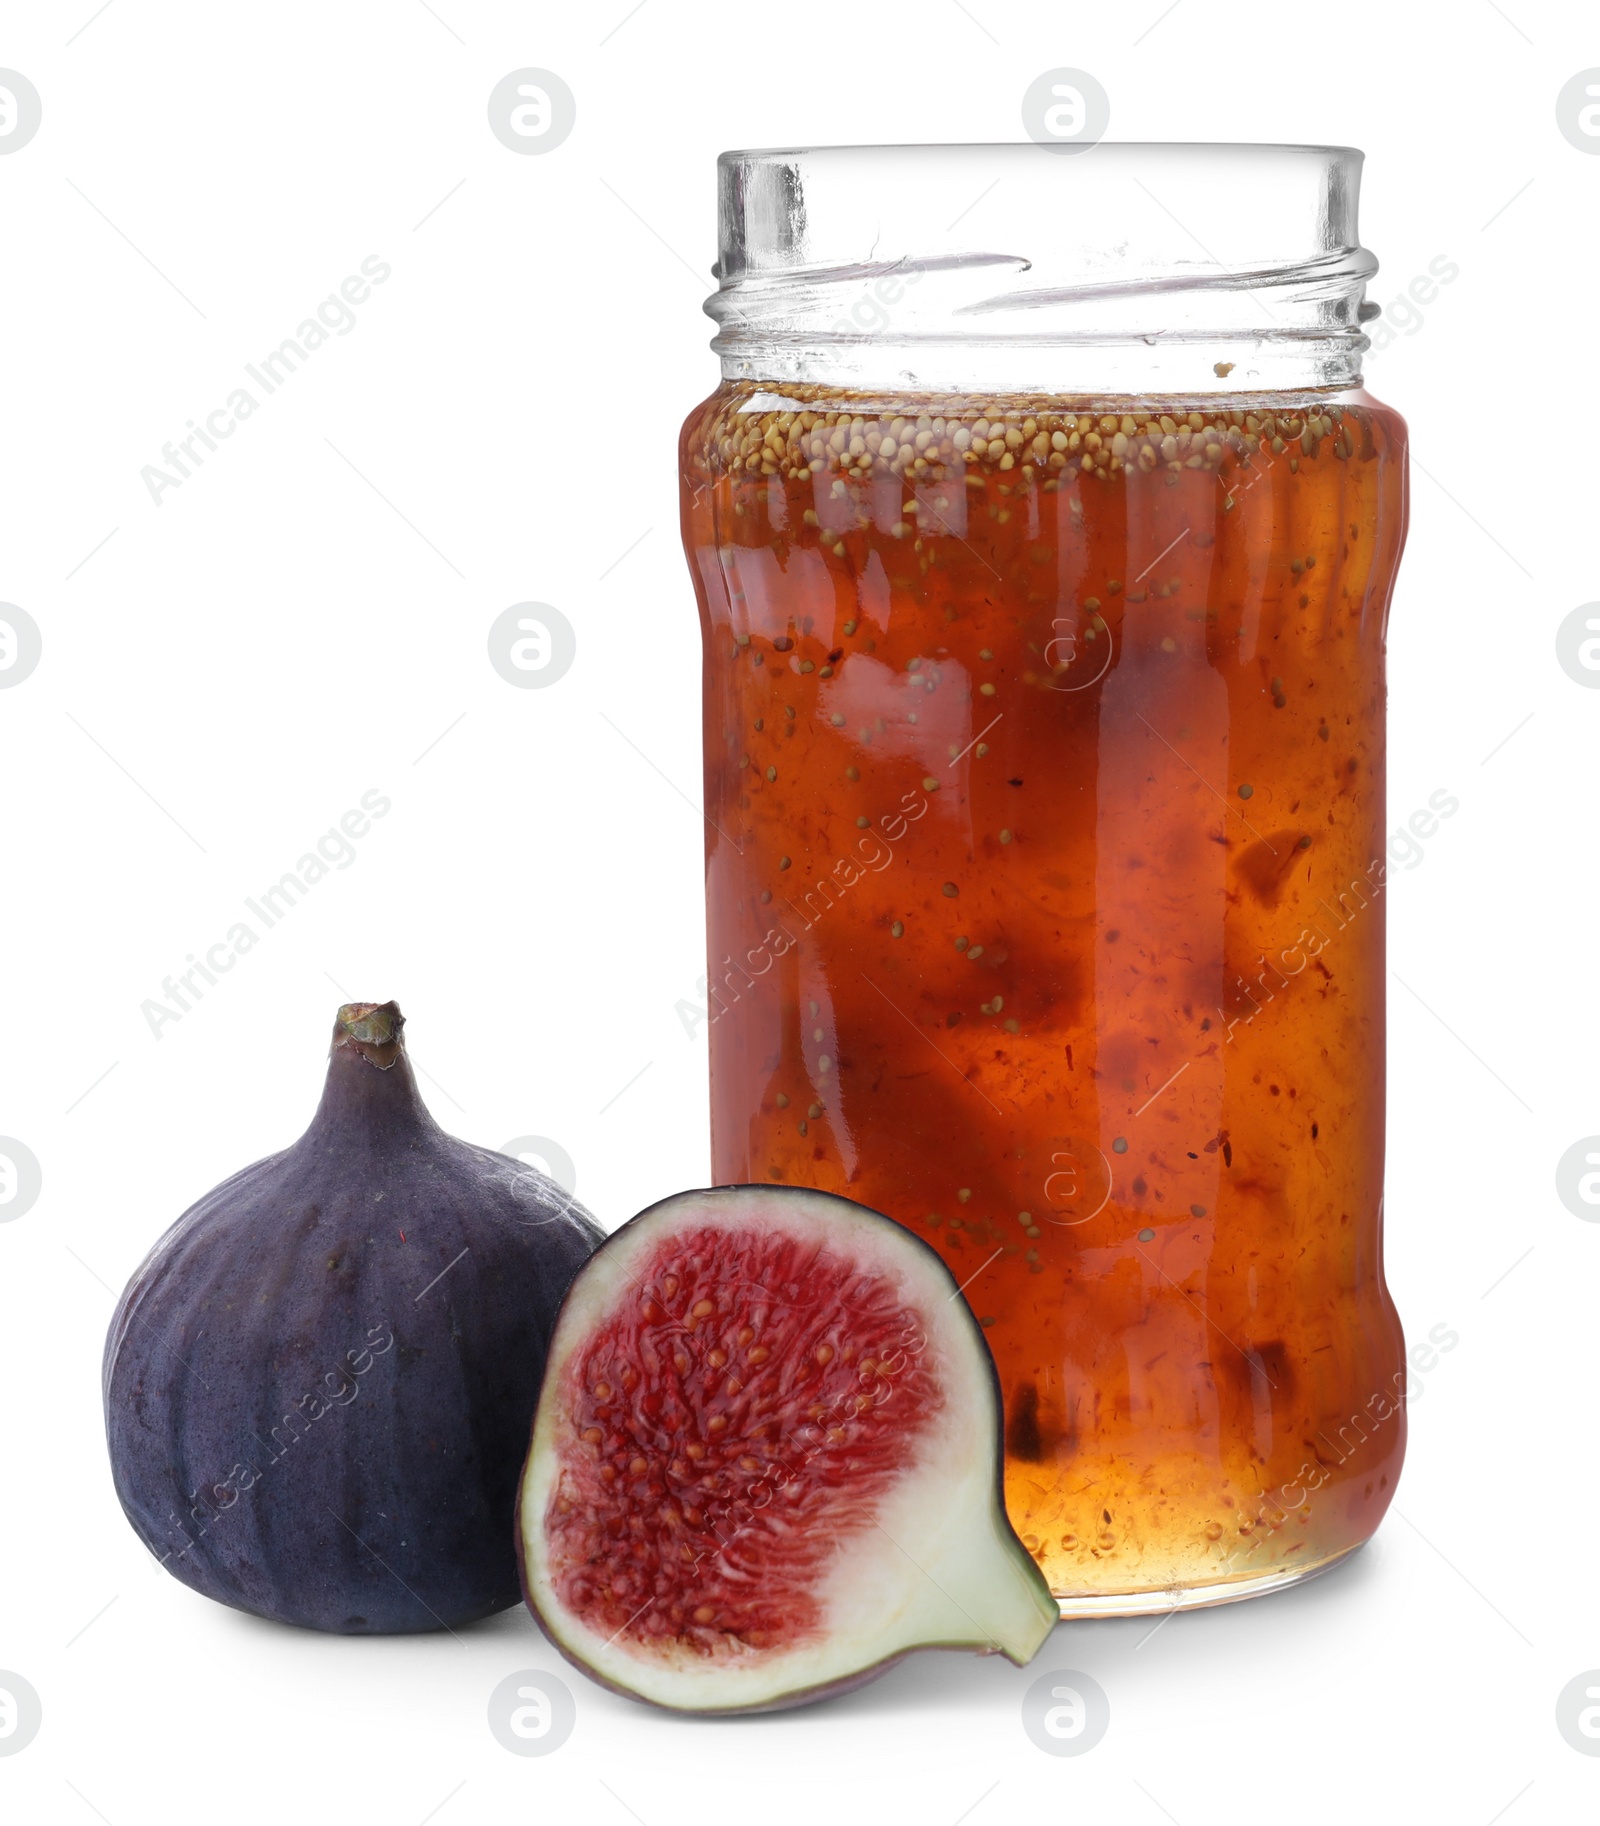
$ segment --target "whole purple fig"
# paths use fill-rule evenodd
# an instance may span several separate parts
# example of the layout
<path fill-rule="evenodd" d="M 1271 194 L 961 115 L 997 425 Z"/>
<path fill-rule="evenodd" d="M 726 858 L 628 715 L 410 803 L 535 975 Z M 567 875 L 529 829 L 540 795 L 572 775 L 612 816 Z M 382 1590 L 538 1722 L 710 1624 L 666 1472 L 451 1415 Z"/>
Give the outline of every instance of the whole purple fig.
<path fill-rule="evenodd" d="M 425 1110 L 406 1054 L 398 1006 L 352 1003 L 339 1009 L 323 1097 L 311 1125 L 295 1145 L 236 1173 L 195 1204 L 160 1241 L 129 1281 L 109 1329 L 104 1366 L 105 1415 L 115 1487 L 128 1518 L 161 1565 L 205 1596 L 266 1618 L 339 1633 L 392 1633 L 455 1627 L 516 1604 L 520 1592 L 513 1522 L 518 1479 L 555 1317 L 568 1285 L 603 1233 L 557 1184 L 520 1162 L 447 1135 Z"/>

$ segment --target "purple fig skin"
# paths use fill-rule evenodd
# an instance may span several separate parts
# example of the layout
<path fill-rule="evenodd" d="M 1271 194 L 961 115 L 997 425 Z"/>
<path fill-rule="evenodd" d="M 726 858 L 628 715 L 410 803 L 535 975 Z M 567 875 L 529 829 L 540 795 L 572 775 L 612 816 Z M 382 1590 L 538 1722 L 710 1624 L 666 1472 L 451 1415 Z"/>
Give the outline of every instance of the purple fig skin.
<path fill-rule="evenodd" d="M 519 1474 L 556 1313 L 568 1284 L 604 1233 L 557 1184 L 519 1162 L 447 1135 L 425 1110 L 403 1045 L 399 1010 L 393 1003 L 341 1008 L 322 1100 L 309 1128 L 292 1147 L 233 1174 L 181 1217 L 131 1277 L 108 1331 L 103 1382 L 108 1443 L 117 1494 L 133 1527 L 167 1571 L 207 1597 L 272 1620 L 344 1634 L 403 1633 L 461 1626 L 516 1604 L 521 1594 L 512 1524 Z"/>

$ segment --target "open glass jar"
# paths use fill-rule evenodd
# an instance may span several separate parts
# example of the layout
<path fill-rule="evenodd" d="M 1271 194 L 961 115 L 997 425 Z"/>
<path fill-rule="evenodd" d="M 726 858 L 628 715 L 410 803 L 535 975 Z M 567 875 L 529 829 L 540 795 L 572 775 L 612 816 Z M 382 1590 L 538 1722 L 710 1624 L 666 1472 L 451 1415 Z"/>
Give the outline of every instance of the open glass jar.
<path fill-rule="evenodd" d="M 683 530 L 702 614 L 714 1178 L 819 1186 L 886 1211 L 942 1253 L 986 1330 L 1006 1400 L 1007 1507 L 1068 1615 L 1135 1613 L 1271 1590 L 1333 1564 L 1372 1534 L 1392 1496 L 1405 1442 L 1403 1338 L 1382 1274 L 1385 619 L 1406 523 L 1405 429 L 1360 387 L 1364 285 L 1376 267 L 1356 237 L 1360 153 L 1335 148 L 1102 145 L 1073 157 L 1038 146 L 829 149 L 725 154 L 720 165 L 719 390 L 689 417 L 681 440 Z"/>

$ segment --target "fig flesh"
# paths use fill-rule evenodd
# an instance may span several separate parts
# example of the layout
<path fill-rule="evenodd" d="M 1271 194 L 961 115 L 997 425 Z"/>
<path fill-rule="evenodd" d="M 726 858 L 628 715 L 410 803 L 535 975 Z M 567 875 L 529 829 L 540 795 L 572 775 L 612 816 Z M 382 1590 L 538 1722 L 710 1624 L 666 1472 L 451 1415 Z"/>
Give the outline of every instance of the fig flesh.
<path fill-rule="evenodd" d="M 308 1130 L 295 1145 L 232 1176 L 185 1213 L 134 1273 L 109 1328 L 104 1367 L 105 1423 L 116 1490 L 131 1524 L 167 1571 L 206 1596 L 270 1619 L 340 1633 L 392 1633 L 455 1627 L 515 1604 L 520 1594 L 513 1532 L 516 1486 L 551 1330 L 563 1293 L 602 1232 L 560 1186 L 520 1162 L 448 1136 L 427 1113 L 406 1055 L 398 1007 L 361 1003 L 340 1009 L 322 1101 Z"/>
<path fill-rule="evenodd" d="M 997 1379 L 983 1335 L 941 1258 L 891 1219 L 830 1194 L 765 1185 L 686 1193 L 650 1208 L 614 1233 L 580 1270 L 558 1317 L 519 1499 L 519 1541 L 526 1601 L 560 1651 L 607 1686 L 664 1707 L 703 1714 L 778 1709 L 850 1688 L 917 1647 L 963 1647 L 1027 1662 L 1059 1618 L 1047 1583 L 1007 1522 L 1001 1490 L 1001 1412 Z"/>

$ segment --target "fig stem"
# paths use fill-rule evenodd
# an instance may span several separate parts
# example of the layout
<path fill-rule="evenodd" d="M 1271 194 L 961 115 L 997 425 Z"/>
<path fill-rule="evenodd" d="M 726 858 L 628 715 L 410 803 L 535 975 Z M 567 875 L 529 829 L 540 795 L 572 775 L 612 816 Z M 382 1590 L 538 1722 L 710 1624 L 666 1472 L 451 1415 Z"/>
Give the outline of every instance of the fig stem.
<path fill-rule="evenodd" d="M 380 1070 L 389 1070 L 404 1051 L 403 1029 L 404 1018 L 396 1002 L 392 1000 L 384 1003 L 355 1002 L 342 1005 L 338 1012 L 329 1056 L 334 1056 L 342 1049 L 352 1051 Z"/>
<path fill-rule="evenodd" d="M 333 1136 L 347 1159 L 411 1143 L 419 1129 L 433 1130 L 437 1127 L 422 1101 L 409 1060 L 403 1034 L 404 1019 L 396 1002 L 353 1002 L 340 1007 L 334 1028 L 323 1094 L 311 1126 L 302 1140 L 324 1147 Z"/>

